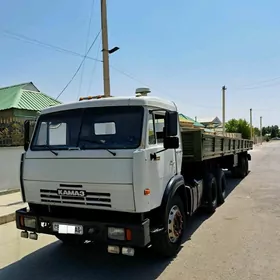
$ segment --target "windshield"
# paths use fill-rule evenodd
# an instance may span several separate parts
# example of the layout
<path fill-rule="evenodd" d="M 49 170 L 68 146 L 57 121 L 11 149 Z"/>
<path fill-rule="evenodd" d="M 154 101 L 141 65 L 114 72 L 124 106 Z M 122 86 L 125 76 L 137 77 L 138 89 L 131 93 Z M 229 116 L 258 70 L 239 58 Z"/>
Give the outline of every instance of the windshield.
<path fill-rule="evenodd" d="M 57 112 L 40 116 L 31 145 L 31 150 L 42 150 L 53 149 L 62 150 L 77 147 L 81 149 L 131 149 L 139 147 L 141 140 L 144 108 L 139 106 L 122 106 L 118 107 L 97 107 L 82 109 L 77 109 Z"/>

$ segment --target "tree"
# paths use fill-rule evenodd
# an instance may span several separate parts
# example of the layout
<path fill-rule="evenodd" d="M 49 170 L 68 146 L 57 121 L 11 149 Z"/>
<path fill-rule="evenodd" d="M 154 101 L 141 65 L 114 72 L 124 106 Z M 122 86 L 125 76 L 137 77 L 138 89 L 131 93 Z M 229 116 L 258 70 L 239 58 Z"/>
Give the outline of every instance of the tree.
<path fill-rule="evenodd" d="M 270 126 L 264 127 L 262 129 L 262 135 L 265 136 L 267 134 L 269 134 L 271 138 L 273 138 L 279 136 L 279 129 L 278 125 L 274 125 Z"/>
<path fill-rule="evenodd" d="M 250 139 L 250 126 L 248 122 L 244 119 L 231 119 L 225 124 L 226 132 L 233 133 L 240 133 L 242 134 L 242 138 L 246 139 Z"/>
<path fill-rule="evenodd" d="M 275 125 L 271 127 L 271 138 L 274 138 L 278 136 L 279 134 L 279 127 L 276 125 Z"/>
<path fill-rule="evenodd" d="M 255 127 L 254 128 L 254 136 L 260 137 L 258 136 L 260 136 L 260 132 L 259 128 Z"/>
<path fill-rule="evenodd" d="M 268 128 L 264 127 L 262 129 L 262 136 L 266 136 L 264 135 L 268 134 L 267 129 Z"/>

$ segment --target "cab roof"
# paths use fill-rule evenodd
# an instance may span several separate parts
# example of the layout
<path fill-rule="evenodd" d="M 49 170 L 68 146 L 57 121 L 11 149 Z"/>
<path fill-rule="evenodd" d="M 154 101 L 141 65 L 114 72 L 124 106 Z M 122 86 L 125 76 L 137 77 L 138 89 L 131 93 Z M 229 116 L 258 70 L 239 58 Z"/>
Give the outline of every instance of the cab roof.
<path fill-rule="evenodd" d="M 176 104 L 172 101 L 156 97 L 144 96 L 139 97 L 112 97 L 96 99 L 85 100 L 68 103 L 49 107 L 41 111 L 41 114 L 45 114 L 75 109 L 84 108 L 98 107 L 121 106 L 147 106 L 161 109 L 170 110 L 177 110 Z"/>

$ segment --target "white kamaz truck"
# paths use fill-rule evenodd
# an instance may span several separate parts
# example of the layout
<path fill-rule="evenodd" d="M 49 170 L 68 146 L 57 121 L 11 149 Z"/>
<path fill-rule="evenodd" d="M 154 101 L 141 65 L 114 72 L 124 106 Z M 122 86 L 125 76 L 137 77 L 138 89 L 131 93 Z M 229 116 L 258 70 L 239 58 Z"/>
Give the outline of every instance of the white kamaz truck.
<path fill-rule="evenodd" d="M 21 236 L 25 238 L 37 239 L 39 234 L 54 235 L 65 244 L 76 245 L 90 241 L 106 244 L 108 252 L 133 256 L 136 248 L 152 246 L 157 252 L 164 256 L 172 256 L 176 255 L 182 242 L 182 237 L 186 228 L 186 220 L 200 207 L 211 213 L 226 199 L 226 181 L 223 169 L 229 169 L 235 177 L 244 178 L 248 173 L 248 162 L 251 158 L 247 151 L 253 148 L 253 141 L 206 134 L 203 130 L 183 129 L 180 124 L 176 105 L 171 101 L 143 95 L 140 90 L 137 97 L 86 97 L 77 102 L 51 107 L 43 110 L 37 120 L 31 137 L 29 121 L 25 122 L 25 151 L 21 156 L 20 175 L 22 199 L 28 203 L 28 207 L 16 211 L 16 225 L 21 231 Z"/>

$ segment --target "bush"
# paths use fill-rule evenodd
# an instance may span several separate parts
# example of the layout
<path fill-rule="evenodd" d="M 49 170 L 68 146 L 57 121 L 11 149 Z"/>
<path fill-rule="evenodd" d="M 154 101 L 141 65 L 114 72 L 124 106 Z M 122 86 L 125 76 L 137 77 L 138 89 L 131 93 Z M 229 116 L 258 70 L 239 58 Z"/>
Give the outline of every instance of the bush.
<path fill-rule="evenodd" d="M 226 132 L 233 133 L 240 133 L 242 134 L 242 138 L 246 139 L 250 139 L 251 132 L 250 128 L 250 124 L 244 119 L 245 120 L 241 119 L 237 120 L 238 119 L 231 119 L 225 124 Z"/>
<path fill-rule="evenodd" d="M 9 122 L 5 121 L 0 123 L 0 146 L 19 146 L 23 145 L 24 134 L 23 129 L 23 122 L 21 121 L 15 121 L 13 120 Z"/>

